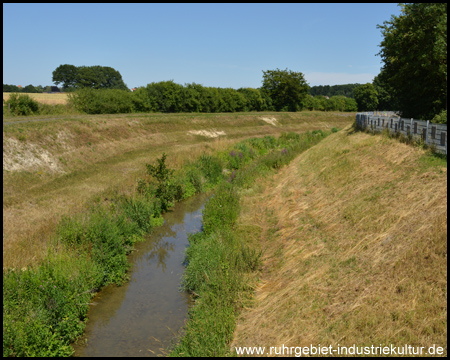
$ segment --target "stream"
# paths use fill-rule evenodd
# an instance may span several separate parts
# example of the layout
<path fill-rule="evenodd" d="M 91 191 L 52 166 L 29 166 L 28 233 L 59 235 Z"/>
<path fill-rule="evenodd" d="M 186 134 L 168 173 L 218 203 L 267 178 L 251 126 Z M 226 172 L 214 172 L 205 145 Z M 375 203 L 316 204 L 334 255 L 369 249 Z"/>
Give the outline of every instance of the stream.
<path fill-rule="evenodd" d="M 181 279 L 184 269 L 185 248 L 189 245 L 187 234 L 201 231 L 202 212 L 206 199 L 206 195 L 198 195 L 175 205 L 173 209 L 164 215 L 164 225 L 155 229 L 147 235 L 145 241 L 135 244 L 135 250 L 128 256 L 131 264 L 129 274 L 130 280 L 121 286 L 107 285 L 90 301 L 96 305 L 91 305 L 88 314 L 88 320 L 83 338 L 73 345 L 75 351 L 74 356 L 162 356 L 167 355 L 164 350 L 178 337 L 187 317 L 188 308 L 192 305 L 191 295 L 180 290 Z"/>

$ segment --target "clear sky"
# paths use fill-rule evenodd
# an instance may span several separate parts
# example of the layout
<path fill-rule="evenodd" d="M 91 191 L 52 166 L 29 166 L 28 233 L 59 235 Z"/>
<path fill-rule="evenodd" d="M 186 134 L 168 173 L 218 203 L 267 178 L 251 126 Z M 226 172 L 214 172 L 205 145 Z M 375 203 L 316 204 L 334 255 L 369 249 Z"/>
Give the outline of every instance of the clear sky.
<path fill-rule="evenodd" d="M 268 4 L 217 3 L 211 4 L 37 4 L 3 3 L 3 84 L 52 86 L 52 72 L 61 64 L 80 66 L 108 66 L 118 70 L 129 88 L 143 86 L 152 82 L 171 80 L 182 85 L 194 82 L 205 86 L 238 88 L 243 87 L 261 87 L 263 70 L 287 69 L 303 73 L 309 86 L 371 82 L 380 71 L 382 64 L 378 54 L 382 35 L 377 25 L 400 13 L 400 7 L 395 3 L 351 4 L 304 4 Z"/>

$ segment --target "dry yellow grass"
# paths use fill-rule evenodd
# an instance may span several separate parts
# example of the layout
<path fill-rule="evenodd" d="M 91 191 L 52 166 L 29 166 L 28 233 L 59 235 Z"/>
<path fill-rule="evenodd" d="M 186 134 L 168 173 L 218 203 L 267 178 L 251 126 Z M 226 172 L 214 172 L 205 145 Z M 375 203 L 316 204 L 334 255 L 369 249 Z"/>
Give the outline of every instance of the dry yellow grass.
<path fill-rule="evenodd" d="M 447 355 L 447 166 L 427 166 L 423 151 L 384 137 L 353 132 L 348 128 L 327 138 L 298 157 L 286 168 L 260 186 L 263 190 L 244 198 L 243 213 L 240 222 L 241 229 L 257 229 L 248 234 L 260 234 L 258 240 L 264 250 L 263 265 L 256 287 L 254 298 L 239 319 L 232 346 L 295 346 L 376 346 L 382 345 L 443 346 Z"/>
<path fill-rule="evenodd" d="M 40 103 L 53 105 L 60 104 L 66 104 L 67 102 L 67 93 L 55 94 L 33 93 L 19 93 L 21 94 L 25 94 L 29 96 L 33 99 Z M 6 100 L 9 98 L 10 93 L 5 93 L 4 91 L 3 95 L 3 99 Z"/>
<path fill-rule="evenodd" d="M 354 120 L 354 113 L 339 117 L 329 113 L 303 112 L 290 113 L 190 114 L 143 114 L 76 116 L 56 116 L 54 120 L 39 121 L 40 117 L 27 117 L 21 122 L 3 126 L 3 268 L 25 266 L 37 263 L 45 257 L 50 238 L 61 216 L 72 214 L 81 210 L 86 203 L 112 189 L 118 189 L 123 192 L 133 192 L 138 177 L 142 177 L 145 171 L 145 163 L 151 163 L 165 151 L 168 155 L 167 164 L 175 169 L 204 152 L 209 153 L 224 149 L 231 144 L 249 137 L 279 134 L 284 131 L 302 132 L 321 128 L 342 127 Z M 214 138 L 188 133 L 192 131 L 212 130 L 223 135 Z M 258 118 L 265 115 L 277 118 L 277 127 Z"/>

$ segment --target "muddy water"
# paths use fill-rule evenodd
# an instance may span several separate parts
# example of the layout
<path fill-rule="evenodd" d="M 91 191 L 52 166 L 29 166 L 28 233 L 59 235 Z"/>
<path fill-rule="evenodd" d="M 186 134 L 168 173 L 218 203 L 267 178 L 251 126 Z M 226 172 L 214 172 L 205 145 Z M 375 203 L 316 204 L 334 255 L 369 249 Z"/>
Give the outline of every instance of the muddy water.
<path fill-rule="evenodd" d="M 181 278 L 184 268 L 183 264 L 185 249 L 188 244 L 187 234 L 199 231 L 201 227 L 201 213 L 206 197 L 201 195 L 177 204 L 172 212 L 164 214 L 165 222 L 163 226 L 154 230 L 148 237 L 146 241 L 135 245 L 136 251 L 130 255 L 130 281 L 120 287 L 108 286 L 101 290 L 91 302 L 97 304 L 90 307 L 84 340 L 80 341 L 83 345 L 75 345 L 75 356 L 157 356 L 165 355 L 164 351 L 175 339 L 184 323 L 191 300 L 188 294 L 180 290 Z"/>

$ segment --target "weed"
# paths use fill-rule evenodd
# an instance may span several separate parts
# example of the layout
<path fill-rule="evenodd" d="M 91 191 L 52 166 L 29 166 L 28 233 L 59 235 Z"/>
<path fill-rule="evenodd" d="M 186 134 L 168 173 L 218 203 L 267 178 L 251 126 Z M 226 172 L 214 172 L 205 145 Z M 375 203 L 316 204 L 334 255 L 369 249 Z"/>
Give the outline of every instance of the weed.
<path fill-rule="evenodd" d="M 161 205 L 161 210 L 164 212 L 168 210 L 173 205 L 173 201 L 177 194 L 180 194 L 180 190 L 175 184 L 171 183 L 171 177 L 173 174 L 174 170 L 168 169 L 165 162 L 167 156 L 164 152 L 161 159 L 157 159 L 158 165 L 146 164 L 147 171 L 148 175 L 152 176 L 157 182 L 156 188 L 154 193 L 156 198 L 160 199 Z"/>

